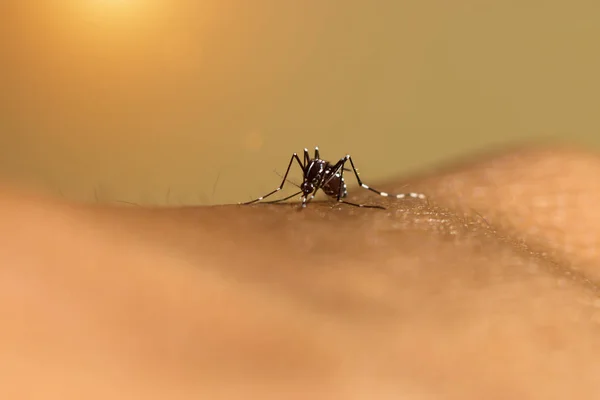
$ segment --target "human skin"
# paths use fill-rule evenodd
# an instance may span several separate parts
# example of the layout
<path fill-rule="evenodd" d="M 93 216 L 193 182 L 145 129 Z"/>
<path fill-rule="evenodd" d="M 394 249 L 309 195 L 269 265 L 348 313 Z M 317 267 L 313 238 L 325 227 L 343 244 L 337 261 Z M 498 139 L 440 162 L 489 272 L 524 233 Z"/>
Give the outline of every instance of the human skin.
<path fill-rule="evenodd" d="M 296 205 L 274 205 L 167 208 L 107 207 L 76 205 L 4 189 L 0 190 L 0 398 L 124 398 L 196 399 L 200 398 L 425 399 L 503 399 L 600 398 L 600 302 L 598 286 L 600 279 L 600 156 L 583 151 L 558 147 L 532 147 L 491 154 L 411 180 L 409 190 L 427 193 L 429 200 L 395 200 L 350 187 L 352 200 L 387 206 L 387 210 L 363 209 L 314 202 L 301 212 Z M 389 192 L 403 192 L 405 181 L 378 185 Z"/>

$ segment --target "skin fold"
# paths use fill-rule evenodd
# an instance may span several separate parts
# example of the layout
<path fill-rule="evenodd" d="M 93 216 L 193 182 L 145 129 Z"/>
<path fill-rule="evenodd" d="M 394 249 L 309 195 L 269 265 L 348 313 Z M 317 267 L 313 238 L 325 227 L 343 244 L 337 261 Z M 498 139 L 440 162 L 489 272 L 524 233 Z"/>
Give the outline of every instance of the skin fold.
<path fill-rule="evenodd" d="M 560 147 L 527 147 L 484 156 L 408 180 L 410 191 L 425 193 L 429 200 L 383 198 L 350 185 L 350 200 L 386 206 L 387 210 L 363 209 L 316 201 L 300 212 L 297 205 L 270 205 L 163 208 L 118 207 L 77 205 L 27 194 L 5 187 L 0 189 L 0 355 L 0 398 L 13 398 L 200 398 L 427 399 L 552 399 L 600 397 L 600 251 L 600 156 L 585 151 Z M 401 193 L 407 190 L 405 179 L 376 185 L 382 190 Z"/>

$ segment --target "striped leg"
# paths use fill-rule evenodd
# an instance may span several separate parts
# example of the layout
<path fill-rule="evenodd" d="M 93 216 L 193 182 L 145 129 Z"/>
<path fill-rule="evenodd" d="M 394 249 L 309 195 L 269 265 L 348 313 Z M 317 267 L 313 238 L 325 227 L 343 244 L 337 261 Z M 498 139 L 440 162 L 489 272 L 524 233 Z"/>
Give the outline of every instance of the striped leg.
<path fill-rule="evenodd" d="M 347 155 L 344 159 L 349 160 L 353 170 L 358 183 L 362 188 L 369 190 L 381 196 L 386 197 L 394 197 L 398 199 L 407 198 L 413 198 L 424 199 L 427 197 L 423 194 L 413 192 L 397 194 L 392 194 L 385 192 L 377 190 L 363 183 L 360 178 L 357 170 L 350 155 Z"/>
<path fill-rule="evenodd" d="M 264 201 L 261 203 L 266 204 L 280 204 L 285 201 L 290 199 L 302 193 L 302 191 L 297 191 L 299 192 L 293 193 L 293 194 L 283 198 L 275 200 L 269 201 Z M 283 175 L 280 174 L 276 171 L 274 171 L 279 177 L 284 178 L 286 181 L 298 188 L 300 188 L 300 186 L 294 182 L 288 179 L 285 179 Z"/>
<path fill-rule="evenodd" d="M 256 199 L 242 203 L 238 203 L 241 205 L 246 205 L 261 201 L 262 200 L 280 191 L 284 186 L 287 179 L 287 176 L 291 168 L 293 161 L 296 160 L 298 164 L 304 172 L 304 167 L 297 154 L 298 153 L 293 153 L 282 181 L 279 187 L 271 192 Z"/>
<path fill-rule="evenodd" d="M 330 177 L 324 184 L 325 185 L 332 179 L 339 174 L 340 182 L 336 199 L 337 203 L 341 203 L 361 208 L 381 209 L 385 210 L 385 207 L 377 205 L 367 205 L 356 203 L 349 202 L 344 200 L 343 199 L 346 193 L 346 187 L 344 179 L 344 171 L 349 171 L 349 169 L 345 168 L 345 164 L 348 160 L 350 156 L 347 156 L 338 161 L 334 166 L 332 170 L 333 172 Z"/>
<path fill-rule="evenodd" d="M 281 203 L 292 198 L 293 197 L 297 196 L 303 192 L 301 191 L 300 191 L 293 194 L 281 199 L 270 201 L 264 201 L 263 204 L 274 204 Z"/>

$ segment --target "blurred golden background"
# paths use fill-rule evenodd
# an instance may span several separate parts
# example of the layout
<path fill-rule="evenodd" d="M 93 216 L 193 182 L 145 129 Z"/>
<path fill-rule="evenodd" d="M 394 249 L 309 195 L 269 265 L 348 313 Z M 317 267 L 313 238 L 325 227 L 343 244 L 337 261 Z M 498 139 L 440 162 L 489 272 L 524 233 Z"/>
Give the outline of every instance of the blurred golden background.
<path fill-rule="evenodd" d="M 522 0 L 518 1 L 446 0 L 407 1 L 155 0 L 5 0 L 0 7 L 0 37 L 2 72 L 0 79 L 0 173 L 3 179 L 82 201 L 127 201 L 142 204 L 208 204 L 244 201 L 275 188 L 281 180 L 272 170 L 283 173 L 292 152 L 319 145 L 324 158 L 334 161 L 350 152 L 367 183 L 418 171 L 485 149 L 493 149 L 508 143 L 554 138 L 591 146 L 600 146 L 600 1 Z"/>

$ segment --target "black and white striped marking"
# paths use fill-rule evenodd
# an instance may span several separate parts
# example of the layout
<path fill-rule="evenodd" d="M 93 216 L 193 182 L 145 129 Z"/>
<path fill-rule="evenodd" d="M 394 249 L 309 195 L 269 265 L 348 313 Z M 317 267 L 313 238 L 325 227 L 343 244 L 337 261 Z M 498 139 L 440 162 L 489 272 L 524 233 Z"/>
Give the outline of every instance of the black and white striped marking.
<path fill-rule="evenodd" d="M 303 209 L 314 198 L 318 190 L 322 190 L 326 195 L 337 200 L 338 202 L 358 207 L 386 209 L 385 207 L 374 205 L 366 205 L 348 202 L 344 200 L 348 194 L 347 188 L 344 177 L 344 171 L 353 171 L 359 186 L 385 197 L 394 197 L 398 199 L 408 198 L 425 199 L 425 195 L 418 193 L 412 193 L 392 194 L 377 190 L 363 183 L 350 155 L 347 155 L 334 164 L 320 158 L 319 148 L 315 147 L 314 157 L 310 159 L 308 149 L 304 149 L 303 161 L 301 161 L 296 152 L 292 155 L 280 186 L 271 192 L 264 195 L 256 199 L 240 204 L 245 205 L 255 203 L 263 200 L 283 189 L 292 165 L 295 160 L 302 170 L 303 174 L 303 182 L 299 187 L 300 191 L 281 199 L 265 202 L 266 203 L 276 203 L 284 201 L 301 194 L 302 205 Z M 351 169 L 345 167 L 349 160 Z"/>

